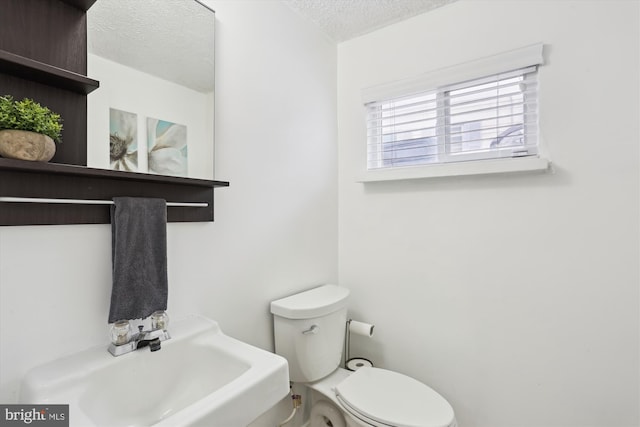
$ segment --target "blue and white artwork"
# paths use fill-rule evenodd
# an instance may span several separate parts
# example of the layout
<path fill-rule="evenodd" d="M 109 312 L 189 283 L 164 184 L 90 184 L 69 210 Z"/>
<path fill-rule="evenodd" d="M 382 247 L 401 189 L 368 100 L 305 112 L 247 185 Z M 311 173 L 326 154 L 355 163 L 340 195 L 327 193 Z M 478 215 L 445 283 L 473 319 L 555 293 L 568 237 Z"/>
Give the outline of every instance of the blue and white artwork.
<path fill-rule="evenodd" d="M 187 126 L 157 119 L 147 118 L 148 161 L 148 172 L 157 174 L 179 176 L 187 176 L 188 169 L 187 132 Z"/>

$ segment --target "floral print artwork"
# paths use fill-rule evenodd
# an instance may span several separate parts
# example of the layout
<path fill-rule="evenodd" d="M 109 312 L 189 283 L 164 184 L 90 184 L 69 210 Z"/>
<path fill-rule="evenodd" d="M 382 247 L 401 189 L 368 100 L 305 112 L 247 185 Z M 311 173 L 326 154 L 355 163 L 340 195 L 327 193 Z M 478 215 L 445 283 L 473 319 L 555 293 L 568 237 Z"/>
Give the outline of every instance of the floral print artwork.
<path fill-rule="evenodd" d="M 137 128 L 137 114 L 110 108 L 110 167 L 115 170 L 130 171 L 138 171 Z"/>
<path fill-rule="evenodd" d="M 147 125 L 148 153 L 148 169 L 150 173 L 178 176 L 187 176 L 187 130 L 186 126 L 152 118 L 147 118 Z"/>

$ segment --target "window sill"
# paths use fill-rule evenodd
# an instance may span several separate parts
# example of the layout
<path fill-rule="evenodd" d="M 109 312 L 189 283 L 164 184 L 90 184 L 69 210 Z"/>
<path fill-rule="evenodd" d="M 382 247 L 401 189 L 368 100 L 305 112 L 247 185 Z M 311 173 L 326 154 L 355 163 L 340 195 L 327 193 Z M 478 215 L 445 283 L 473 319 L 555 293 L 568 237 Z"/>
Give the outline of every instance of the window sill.
<path fill-rule="evenodd" d="M 536 157 L 524 157 L 520 158 L 515 158 L 462 162 L 458 163 L 438 164 L 390 169 L 368 170 L 358 177 L 357 182 L 363 183 L 400 180 L 421 179 L 477 175 L 545 171 L 549 169 L 551 162 L 547 159 Z"/>

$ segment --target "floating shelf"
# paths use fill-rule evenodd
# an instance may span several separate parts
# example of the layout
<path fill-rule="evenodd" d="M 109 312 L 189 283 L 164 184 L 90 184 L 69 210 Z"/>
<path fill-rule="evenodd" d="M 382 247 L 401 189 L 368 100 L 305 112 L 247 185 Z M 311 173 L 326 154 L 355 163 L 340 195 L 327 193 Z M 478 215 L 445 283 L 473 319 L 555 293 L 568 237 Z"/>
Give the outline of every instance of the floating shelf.
<path fill-rule="evenodd" d="M 167 218 L 169 222 L 200 222 L 213 221 L 214 206 L 213 193 L 214 188 L 229 186 L 229 182 L 98 169 L 78 166 L 24 161 L 0 158 L 0 197 L 11 197 L 98 200 L 107 200 L 120 196 L 161 198 L 171 202 L 206 203 L 208 207 L 168 207 Z M 0 225 L 100 224 L 110 224 L 110 206 L 95 204 L 80 205 L 75 204 L 2 202 L 0 206 Z"/>
<path fill-rule="evenodd" d="M 96 0 L 62 0 L 63 2 L 71 5 L 81 10 L 86 11 L 94 4 Z"/>
<path fill-rule="evenodd" d="M 75 92 L 86 95 L 99 87 L 99 82 L 82 75 L 14 54 L 6 51 L 0 50 L 0 73 L 8 74 L 17 77 Z"/>

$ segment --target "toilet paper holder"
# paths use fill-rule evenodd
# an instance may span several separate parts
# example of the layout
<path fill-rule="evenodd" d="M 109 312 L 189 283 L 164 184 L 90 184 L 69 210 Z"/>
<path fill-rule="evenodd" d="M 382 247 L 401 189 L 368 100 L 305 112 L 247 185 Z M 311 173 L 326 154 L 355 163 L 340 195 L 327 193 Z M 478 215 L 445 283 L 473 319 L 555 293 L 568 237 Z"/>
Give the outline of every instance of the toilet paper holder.
<path fill-rule="evenodd" d="M 373 333 L 374 325 L 356 321 L 352 319 L 348 319 L 346 323 L 345 338 L 345 361 L 344 365 L 346 369 L 353 371 L 366 366 L 373 367 L 373 363 L 369 359 L 358 357 L 350 358 L 350 337 L 352 332 L 355 334 L 371 337 Z"/>

